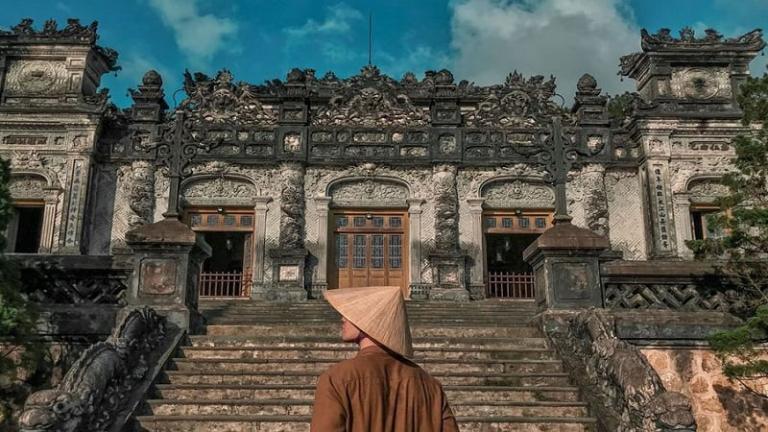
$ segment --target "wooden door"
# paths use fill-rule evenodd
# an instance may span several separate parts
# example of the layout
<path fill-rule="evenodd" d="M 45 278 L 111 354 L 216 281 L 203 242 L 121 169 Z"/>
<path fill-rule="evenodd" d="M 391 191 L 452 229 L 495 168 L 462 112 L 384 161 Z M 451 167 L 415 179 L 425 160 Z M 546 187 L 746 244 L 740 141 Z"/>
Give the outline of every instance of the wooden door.
<path fill-rule="evenodd" d="M 369 286 L 400 286 L 407 295 L 407 250 L 406 221 L 404 212 L 372 211 L 344 211 L 334 213 L 333 217 L 332 256 L 329 282 L 332 288 L 364 287 Z"/>

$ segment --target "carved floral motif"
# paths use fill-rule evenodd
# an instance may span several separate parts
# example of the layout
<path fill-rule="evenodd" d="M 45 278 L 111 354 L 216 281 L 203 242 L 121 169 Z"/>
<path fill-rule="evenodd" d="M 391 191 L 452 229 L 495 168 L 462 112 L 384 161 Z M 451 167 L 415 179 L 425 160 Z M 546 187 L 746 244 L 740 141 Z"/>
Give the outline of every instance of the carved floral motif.
<path fill-rule="evenodd" d="M 202 180 L 195 181 L 186 186 L 183 192 L 183 196 L 187 198 L 250 198 L 258 196 L 256 189 L 253 184 L 240 179 L 229 178 L 223 176 Z"/>
<path fill-rule="evenodd" d="M 485 186 L 481 192 L 481 196 L 485 198 L 485 202 L 488 206 L 498 208 L 535 207 L 550 207 L 554 206 L 554 193 L 550 187 L 545 185 L 526 182 L 519 180 L 511 181 L 495 181 Z"/>
<path fill-rule="evenodd" d="M 335 204 L 368 202 L 369 203 L 397 203 L 402 205 L 408 197 L 409 193 L 407 188 L 403 185 L 391 182 L 371 178 L 366 180 L 344 182 L 336 185 L 329 190 Z"/>
<path fill-rule="evenodd" d="M 346 80 L 337 91 L 337 95 L 331 98 L 327 105 L 318 109 L 313 117 L 312 123 L 318 125 L 398 126 L 412 125 L 425 125 L 429 123 L 429 117 L 428 110 L 413 105 L 408 95 L 380 73 L 376 66 L 366 66 L 361 73 L 361 80 Z"/>
<path fill-rule="evenodd" d="M 17 176 L 12 176 L 9 186 L 11 196 L 15 199 L 42 199 L 45 197 L 45 193 L 44 189 L 47 185 L 46 180 L 42 177 L 30 175 L 19 175 Z"/>
<path fill-rule="evenodd" d="M 554 76 L 545 82 L 542 75 L 533 76 L 526 80 L 523 76 L 516 71 L 508 75 L 504 84 L 487 87 L 486 93 L 483 100 L 478 104 L 477 109 L 465 116 L 465 124 L 469 127 L 523 127 L 536 125 L 544 121 L 551 115 L 567 116 L 566 112 L 550 100 L 554 96 L 556 87 Z"/>
<path fill-rule="evenodd" d="M 195 73 L 194 76 L 187 71 L 184 75 L 184 88 L 188 97 L 180 104 L 180 108 L 188 111 L 194 120 L 210 123 L 227 123 L 271 125 L 276 123 L 277 117 L 274 111 L 266 109 L 257 98 L 254 90 L 251 85 L 243 82 L 233 83 L 233 76 L 228 70 L 222 69 L 213 79 L 202 73 Z"/>

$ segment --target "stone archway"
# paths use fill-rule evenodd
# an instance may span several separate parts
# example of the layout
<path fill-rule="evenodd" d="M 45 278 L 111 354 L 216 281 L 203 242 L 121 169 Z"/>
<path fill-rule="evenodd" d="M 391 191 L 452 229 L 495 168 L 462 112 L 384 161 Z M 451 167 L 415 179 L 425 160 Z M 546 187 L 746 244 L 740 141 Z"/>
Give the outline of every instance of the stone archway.
<path fill-rule="evenodd" d="M 181 203 L 184 209 L 199 208 L 239 208 L 238 214 L 243 212 L 243 208 L 252 209 L 252 218 L 245 219 L 241 214 L 234 219 L 241 222 L 247 219 L 252 228 L 247 243 L 250 250 L 245 253 L 246 260 L 243 264 L 245 268 L 249 269 L 250 275 L 247 279 L 257 287 L 264 283 L 265 249 L 268 204 L 273 198 L 263 195 L 252 179 L 244 175 L 228 173 L 196 174 L 185 180 L 180 186 Z"/>
<path fill-rule="evenodd" d="M 497 176 L 484 180 L 477 188 L 475 197 L 467 200 L 470 209 L 472 231 L 471 242 L 474 246 L 471 250 L 474 263 L 470 271 L 470 281 L 471 289 L 476 297 L 480 296 L 486 286 L 486 244 L 483 223 L 483 213 L 489 211 L 501 212 L 499 211 L 532 210 L 550 211 L 554 207 L 555 197 L 554 189 L 538 177 L 512 176 Z"/>
<path fill-rule="evenodd" d="M 318 214 L 317 222 L 318 232 L 318 258 L 316 279 L 313 284 L 315 290 L 320 291 L 328 287 L 330 261 L 332 256 L 329 236 L 333 230 L 331 223 L 333 210 L 355 209 L 359 210 L 366 209 L 388 213 L 401 210 L 407 219 L 405 235 L 407 243 L 406 255 L 408 272 L 406 284 L 409 288 L 416 284 L 421 284 L 421 207 L 425 200 L 411 197 L 411 188 L 409 184 L 397 178 L 384 176 L 349 176 L 336 179 L 328 183 L 325 189 L 325 196 L 315 197 L 315 204 Z"/>

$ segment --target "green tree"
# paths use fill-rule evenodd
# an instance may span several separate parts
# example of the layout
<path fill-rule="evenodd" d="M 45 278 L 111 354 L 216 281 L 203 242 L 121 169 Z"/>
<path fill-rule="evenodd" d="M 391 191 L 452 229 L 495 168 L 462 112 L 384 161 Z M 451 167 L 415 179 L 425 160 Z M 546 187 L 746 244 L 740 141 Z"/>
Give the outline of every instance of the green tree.
<path fill-rule="evenodd" d="M 2 254 L 5 249 L 6 240 L 4 236 L 5 230 L 13 211 L 10 193 L 8 186 L 10 178 L 10 168 L 7 161 L 0 159 L 0 430 L 7 428 L 12 421 L 11 412 L 17 408 L 29 391 L 28 378 L 34 374 L 42 356 L 42 347 L 31 337 L 35 332 L 36 314 L 32 306 L 22 292 L 18 269 L 12 261 Z"/>
<path fill-rule="evenodd" d="M 731 192 L 717 202 L 722 211 L 709 217 L 708 223 L 724 232 L 721 237 L 687 242 L 698 258 L 724 258 L 722 269 L 725 275 L 735 282 L 746 296 L 747 318 L 744 324 L 732 330 L 716 333 L 710 339 L 710 344 L 722 362 L 724 375 L 741 383 L 749 390 L 764 397 L 768 395 L 757 390 L 756 380 L 768 378 L 768 359 L 760 354 L 765 352 L 761 344 L 768 342 L 768 72 L 760 78 L 751 78 L 742 86 L 738 100 L 744 112 L 743 124 L 750 127 L 750 132 L 738 136 L 733 140 L 736 156 L 733 162 L 735 170 L 722 180 Z"/>

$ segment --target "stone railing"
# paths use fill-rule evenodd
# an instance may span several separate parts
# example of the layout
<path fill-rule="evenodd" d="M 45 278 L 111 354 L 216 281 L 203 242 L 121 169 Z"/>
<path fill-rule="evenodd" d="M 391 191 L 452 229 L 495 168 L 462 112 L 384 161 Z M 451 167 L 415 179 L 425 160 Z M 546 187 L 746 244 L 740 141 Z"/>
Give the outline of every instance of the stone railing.
<path fill-rule="evenodd" d="M 598 430 L 605 431 L 639 432 L 654 431 L 696 431 L 696 424 L 688 398 L 683 394 L 666 390 L 656 372 L 637 348 L 617 338 L 613 330 L 613 324 L 606 312 L 596 309 L 589 309 L 579 312 L 545 312 L 541 317 L 544 330 L 563 360 L 565 366 L 589 403 L 591 413 L 598 419 Z"/>
<path fill-rule="evenodd" d="M 729 312 L 739 314 L 747 305 L 747 296 L 737 290 L 718 270 L 716 264 L 703 262 L 681 261 L 613 261 L 601 264 L 601 275 L 605 308 L 611 309 L 630 309 L 634 310 L 655 309 L 683 311 L 708 311 Z"/>
<path fill-rule="evenodd" d="M 85 350 L 56 388 L 35 392 L 27 399 L 24 410 L 19 420 L 20 430 L 24 432 L 51 431 L 99 431 L 118 430 L 135 408 L 135 393 L 144 393 L 163 354 L 167 349 L 169 336 L 166 327 L 166 320 L 150 308 L 135 308 L 129 312 L 106 341 L 97 343 Z"/>
<path fill-rule="evenodd" d="M 118 262 L 109 256 L 67 256 L 45 255 L 8 255 L 20 266 L 22 288 L 35 303 L 44 304 L 57 304 L 80 305 L 102 304 L 124 305 L 129 274 L 132 270 L 131 264 Z"/>

